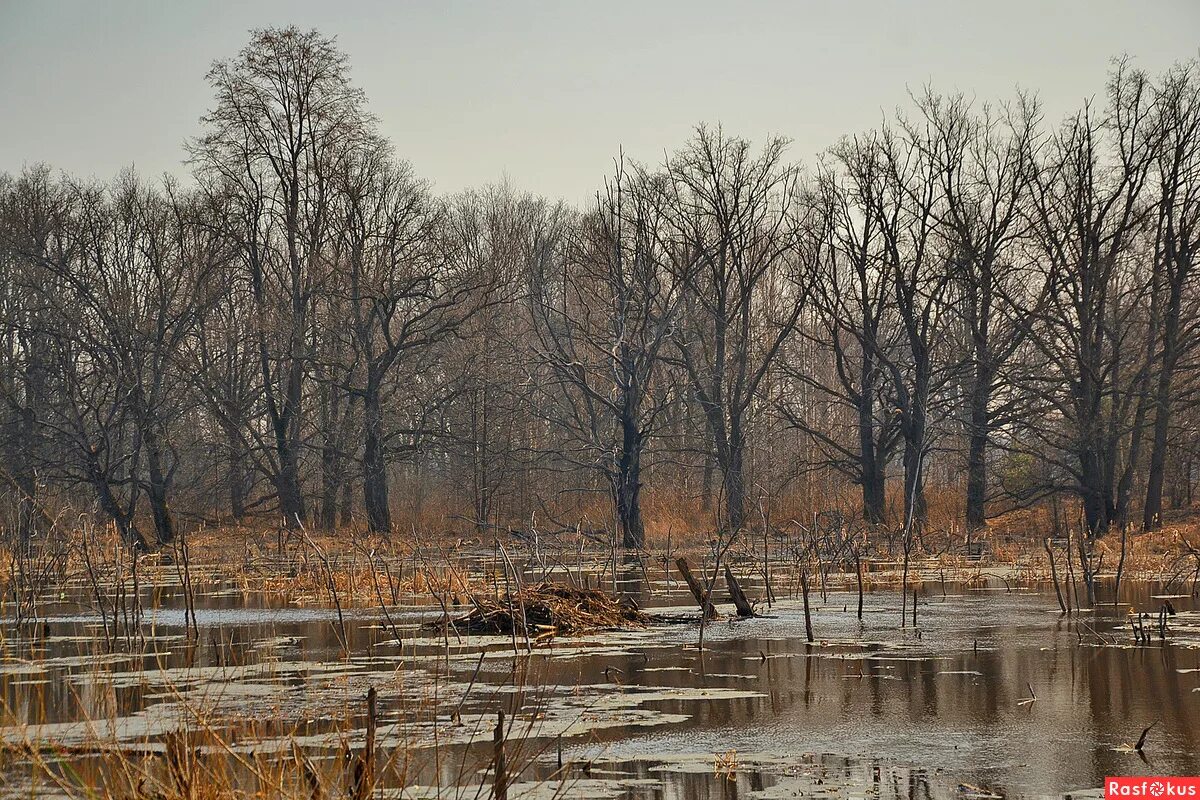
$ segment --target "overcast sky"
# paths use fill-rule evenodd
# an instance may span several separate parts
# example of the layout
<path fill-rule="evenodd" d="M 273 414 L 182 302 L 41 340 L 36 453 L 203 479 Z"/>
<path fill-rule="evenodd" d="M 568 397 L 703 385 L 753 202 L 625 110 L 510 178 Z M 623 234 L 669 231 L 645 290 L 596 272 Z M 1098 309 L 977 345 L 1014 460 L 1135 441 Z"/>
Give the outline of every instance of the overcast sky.
<path fill-rule="evenodd" d="M 212 101 L 204 76 L 212 61 L 236 55 L 251 28 L 294 24 L 333 35 L 350 57 L 353 75 L 398 153 L 445 192 L 508 178 L 518 187 L 580 203 L 598 186 L 620 148 L 635 159 L 656 160 L 682 142 L 698 122 L 722 122 L 727 131 L 759 141 L 770 132 L 790 137 L 793 157 L 808 163 L 840 135 L 870 127 L 924 83 L 989 99 L 1008 97 L 1017 86 L 1037 90 L 1054 120 L 1103 89 L 1109 58 L 1124 52 L 1153 73 L 1199 53 L 1200 0 L 1145 2 L 1014 0 L 979 2 L 944 0 L 857 2 L 601 1 L 577 2 L 241 2 L 0 0 L 0 172 L 43 161 L 78 174 L 107 178 L 131 164 L 144 174 L 183 173 L 183 145 Z"/>

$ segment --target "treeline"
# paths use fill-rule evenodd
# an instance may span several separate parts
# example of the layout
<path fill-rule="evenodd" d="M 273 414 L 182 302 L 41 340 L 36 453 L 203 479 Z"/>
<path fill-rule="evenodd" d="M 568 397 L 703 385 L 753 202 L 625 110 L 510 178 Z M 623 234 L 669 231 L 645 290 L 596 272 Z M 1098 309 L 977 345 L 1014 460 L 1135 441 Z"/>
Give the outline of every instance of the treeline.
<path fill-rule="evenodd" d="M 209 71 L 214 100 L 189 148 L 187 186 L 125 174 L 110 183 L 77 180 L 40 165 L 0 179 L 0 487 L 9 534 L 27 542 L 64 513 L 98 513 L 137 547 L 171 541 L 178 526 L 238 521 L 395 529 L 398 508 L 438 502 L 447 517 L 485 529 L 540 518 L 548 526 L 577 523 L 585 511 L 634 546 L 644 541 L 643 492 L 667 505 L 712 502 L 714 524 L 729 529 L 760 524 L 765 500 L 805 492 L 813 508 L 846 506 L 872 523 L 927 524 L 927 487 L 955 494 L 963 531 L 980 528 L 993 513 L 1051 498 L 1074 497 L 1093 535 L 1129 523 L 1156 528 L 1166 505 L 1190 504 L 1197 423 L 1198 288 L 1193 266 L 1200 240 L 1200 64 L 1188 62 L 1154 78 L 1118 61 L 1101 96 L 1060 122 L 1047 122 L 1031 94 L 995 106 L 926 91 L 877 129 L 839 140 L 808 169 L 790 161 L 782 138 L 758 146 L 705 126 L 659 165 L 618 161 L 589 208 L 575 209 L 502 186 L 440 197 L 384 142 L 336 44 L 313 31 L 258 30 L 245 50 Z"/>

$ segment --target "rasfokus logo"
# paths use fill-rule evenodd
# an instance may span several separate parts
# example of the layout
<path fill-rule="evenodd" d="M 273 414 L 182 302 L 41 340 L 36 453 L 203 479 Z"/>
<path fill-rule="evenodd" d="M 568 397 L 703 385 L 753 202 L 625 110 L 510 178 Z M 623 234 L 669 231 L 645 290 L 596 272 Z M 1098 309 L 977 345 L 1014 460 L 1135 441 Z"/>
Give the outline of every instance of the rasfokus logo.
<path fill-rule="evenodd" d="M 1152 800 L 1174 798 L 1200 798 L 1200 777 L 1172 777 L 1160 776 L 1148 777 L 1140 776 L 1138 777 L 1110 777 L 1105 779 L 1104 789 L 1106 798 L 1148 798 Z"/>

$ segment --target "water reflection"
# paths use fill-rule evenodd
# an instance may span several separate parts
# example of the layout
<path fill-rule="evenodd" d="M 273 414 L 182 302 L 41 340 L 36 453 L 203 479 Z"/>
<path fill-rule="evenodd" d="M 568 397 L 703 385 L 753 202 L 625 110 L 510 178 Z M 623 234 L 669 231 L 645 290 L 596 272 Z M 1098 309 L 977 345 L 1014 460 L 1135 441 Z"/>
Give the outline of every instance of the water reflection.
<path fill-rule="evenodd" d="M 900 625 L 900 598 L 894 590 L 867 594 L 862 621 L 856 616 L 857 595 L 835 590 L 813 596 L 816 644 L 805 642 L 802 605 L 786 595 L 760 619 L 710 624 L 701 653 L 693 625 L 660 625 L 648 630 L 560 640 L 532 655 L 516 653 L 505 638 L 456 636 L 421 627 L 437 614 L 426 597 L 388 611 L 406 639 L 400 644 L 371 608 L 349 612 L 350 656 L 343 652 L 332 610 L 286 607 L 269 595 L 218 584 L 197 598 L 198 641 L 185 640 L 182 597 L 170 586 L 147 592 L 144 650 L 106 653 L 100 624 L 81 595 L 53 604 L 35 637 L 6 637 L 0 684 L 9 723 L 54 724 L 114 718 L 128 720 L 128 740 L 154 739 L 170 705 L 192 691 L 231 727 L 254 717 L 253 739 L 298 736 L 321 752 L 327 731 L 361 724 L 358 700 L 370 684 L 380 687 L 382 725 L 421 705 L 446 748 L 462 757 L 426 757 L 427 731 L 418 726 L 383 745 L 410 747 L 405 783 L 443 786 L 483 780 L 490 745 L 466 746 L 470 720 L 490 743 L 488 721 L 500 706 L 529 733 L 522 781 L 554 775 L 561 752 L 573 785 L 590 797 L 604 784 L 606 795 L 705 798 L 820 796 L 914 798 L 972 794 L 1061 794 L 1099 786 L 1106 775 L 1200 774 L 1200 615 L 1192 597 L 1171 598 L 1176 610 L 1167 639 L 1136 646 L 1126 620 L 1127 606 L 1157 610 L 1160 585 L 1126 585 L 1120 607 L 1102 592 L 1097 608 L 1072 619 L 1059 615 L 1053 593 L 1043 586 L 1015 587 L 997 579 L 969 585 L 932 580 L 921 599 L 918 628 Z M 616 588 L 647 608 L 687 607 L 687 592 L 657 564 L 625 562 L 616 571 Z M 1156 719 L 1143 759 L 1124 747 Z M 763 594 L 747 568 L 747 591 Z M 789 585 L 781 564 L 777 588 Z"/>

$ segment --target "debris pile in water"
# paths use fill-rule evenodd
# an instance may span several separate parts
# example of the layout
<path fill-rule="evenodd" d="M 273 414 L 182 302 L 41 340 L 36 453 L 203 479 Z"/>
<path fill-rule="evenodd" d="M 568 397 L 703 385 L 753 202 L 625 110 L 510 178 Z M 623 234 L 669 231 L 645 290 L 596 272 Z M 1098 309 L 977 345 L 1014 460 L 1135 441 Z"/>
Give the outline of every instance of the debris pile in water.
<path fill-rule="evenodd" d="M 559 635 L 580 634 L 598 630 L 640 626 L 649 622 L 649 617 L 634 606 L 597 589 L 585 589 L 558 583 L 542 583 L 513 592 L 506 592 L 498 596 L 472 595 L 470 599 L 474 608 L 466 615 L 450 621 L 454 627 L 471 633 L 492 634 L 516 634 L 541 640 Z"/>

